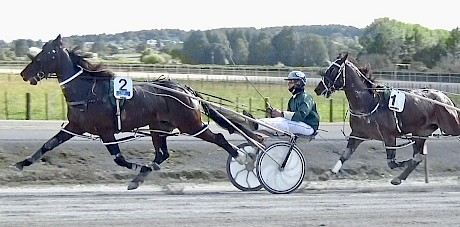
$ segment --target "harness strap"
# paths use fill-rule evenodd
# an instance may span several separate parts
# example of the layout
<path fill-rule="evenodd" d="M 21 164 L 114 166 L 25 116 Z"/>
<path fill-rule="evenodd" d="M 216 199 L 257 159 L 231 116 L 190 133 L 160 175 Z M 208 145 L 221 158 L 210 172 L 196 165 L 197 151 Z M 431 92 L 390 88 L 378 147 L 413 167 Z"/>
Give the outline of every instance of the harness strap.
<path fill-rule="evenodd" d="M 366 117 L 371 115 L 375 112 L 376 112 L 380 105 L 377 101 L 377 103 L 376 106 L 370 111 L 372 112 L 366 113 L 354 113 L 353 110 L 350 109 L 350 114 L 351 116 L 360 117 Z"/>
<path fill-rule="evenodd" d="M 66 84 L 74 79 L 83 73 L 84 70 L 81 66 L 77 65 L 80 69 L 80 71 L 79 71 L 72 76 L 65 80 L 58 84 L 61 86 Z"/>
<path fill-rule="evenodd" d="M 88 101 L 70 101 L 72 102 L 67 102 L 68 105 L 72 106 L 83 105 L 88 103 Z"/>
<path fill-rule="evenodd" d="M 393 111 L 396 125 L 397 129 L 399 133 L 402 133 L 401 129 L 399 125 L 399 121 L 396 114 L 396 111 Z"/>
<path fill-rule="evenodd" d="M 396 146 L 392 147 L 394 146 L 385 146 L 385 149 L 398 149 L 406 147 L 411 145 L 415 143 L 415 141 L 411 140 L 403 144 Z"/>
<path fill-rule="evenodd" d="M 209 128 L 209 125 L 205 124 L 201 130 L 196 133 L 192 135 L 189 135 L 195 137 L 199 135 Z"/>

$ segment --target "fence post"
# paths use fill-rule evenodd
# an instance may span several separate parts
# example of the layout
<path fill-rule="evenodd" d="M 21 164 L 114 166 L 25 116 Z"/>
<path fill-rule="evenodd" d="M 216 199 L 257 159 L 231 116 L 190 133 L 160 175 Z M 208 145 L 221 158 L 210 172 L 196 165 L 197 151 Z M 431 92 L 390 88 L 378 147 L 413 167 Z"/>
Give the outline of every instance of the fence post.
<path fill-rule="evenodd" d="M 209 115 L 206 115 L 208 123 L 210 120 L 210 119 Z M 206 99 L 209 103 L 210 99 L 208 96 Z"/>
<path fill-rule="evenodd" d="M 49 102 L 48 93 L 45 93 L 45 119 L 48 120 L 49 120 Z"/>
<path fill-rule="evenodd" d="M 281 101 L 280 105 L 280 109 L 282 110 L 285 110 L 284 103 L 284 97 L 281 97 L 280 103 Z"/>
<path fill-rule="evenodd" d="M 61 119 L 64 120 L 66 119 L 65 115 L 66 117 L 65 108 L 66 104 L 65 103 L 64 97 L 62 94 L 61 99 Z"/>
<path fill-rule="evenodd" d="M 265 105 L 265 110 L 266 110 L 271 106 L 269 106 L 269 97 L 265 97 L 264 100 L 265 102 L 264 107 Z M 268 112 L 267 114 L 267 111 L 265 111 L 265 117 L 267 118 L 271 117 L 271 115 L 270 117 Z"/>
<path fill-rule="evenodd" d="M 239 112 L 239 97 L 236 97 L 236 102 L 235 106 L 236 112 Z"/>
<path fill-rule="evenodd" d="M 423 147 L 423 152 L 425 160 L 424 158 L 423 162 L 424 160 L 424 167 L 425 179 L 425 183 L 429 183 L 428 174 L 428 148 L 426 142 Z"/>
<path fill-rule="evenodd" d="M 9 112 L 8 109 L 8 96 L 6 90 L 4 94 L 5 100 L 5 119 L 7 120 L 9 119 L 8 112 Z"/>
<path fill-rule="evenodd" d="M 329 99 L 329 107 L 330 105 L 329 111 L 330 109 L 329 114 L 329 122 L 333 122 L 333 100 L 331 99 Z"/>
<path fill-rule="evenodd" d="M 26 120 L 30 120 L 31 114 L 31 102 L 30 93 L 26 93 L 26 114 L 25 118 Z"/>

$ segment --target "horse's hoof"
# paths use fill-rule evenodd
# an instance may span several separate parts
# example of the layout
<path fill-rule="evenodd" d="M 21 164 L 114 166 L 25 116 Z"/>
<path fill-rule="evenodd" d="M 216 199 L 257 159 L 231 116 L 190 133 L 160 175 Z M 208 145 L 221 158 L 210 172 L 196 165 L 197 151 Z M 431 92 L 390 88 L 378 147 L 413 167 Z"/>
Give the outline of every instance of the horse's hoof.
<path fill-rule="evenodd" d="M 425 160 L 425 155 L 421 154 L 416 154 L 414 157 L 414 161 L 417 162 L 421 162 Z"/>
<path fill-rule="evenodd" d="M 332 174 L 333 173 L 329 170 L 325 172 L 318 177 L 318 179 L 322 181 L 326 181 L 330 179 L 330 177 Z"/>
<path fill-rule="evenodd" d="M 238 155 L 236 156 L 238 157 L 234 157 L 235 161 L 236 161 L 241 165 L 246 165 L 244 164 L 248 163 L 248 159 L 250 159 L 244 151 L 237 150 Z"/>
<path fill-rule="evenodd" d="M 24 164 L 23 166 L 22 162 L 17 162 L 19 163 L 15 163 L 15 164 L 10 166 L 10 168 L 15 170 L 22 171 L 24 168 Z"/>
<path fill-rule="evenodd" d="M 397 178 L 394 178 L 391 182 L 391 184 L 396 185 L 400 185 L 401 183 L 401 179 Z"/>
<path fill-rule="evenodd" d="M 133 181 L 129 183 L 127 190 L 133 190 L 138 188 L 140 184 L 138 183 L 140 182 L 135 182 Z"/>
<path fill-rule="evenodd" d="M 390 169 L 400 168 L 404 167 L 404 162 L 397 162 L 394 160 L 390 161 L 386 164 L 388 165 Z"/>

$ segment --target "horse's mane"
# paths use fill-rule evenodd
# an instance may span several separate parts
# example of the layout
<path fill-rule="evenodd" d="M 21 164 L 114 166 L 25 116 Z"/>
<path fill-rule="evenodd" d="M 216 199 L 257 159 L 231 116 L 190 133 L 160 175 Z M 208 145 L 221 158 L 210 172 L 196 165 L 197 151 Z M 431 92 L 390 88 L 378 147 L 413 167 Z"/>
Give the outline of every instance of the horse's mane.
<path fill-rule="evenodd" d="M 111 77 L 115 75 L 112 71 L 103 68 L 102 64 L 101 63 L 97 64 L 92 63 L 88 60 L 92 55 L 91 53 L 83 52 L 78 46 L 69 51 L 69 54 L 70 58 L 73 63 L 80 66 L 88 72 L 89 72 L 93 75 L 98 76 L 106 76 Z"/>
<path fill-rule="evenodd" d="M 372 88 L 376 85 L 376 79 L 372 74 L 370 64 L 367 64 L 363 66 L 358 66 L 357 61 L 354 59 L 349 58 L 348 61 L 350 61 L 353 65 L 357 66 L 356 67 L 359 71 L 367 80 L 364 80 L 365 83 L 367 87 Z"/>

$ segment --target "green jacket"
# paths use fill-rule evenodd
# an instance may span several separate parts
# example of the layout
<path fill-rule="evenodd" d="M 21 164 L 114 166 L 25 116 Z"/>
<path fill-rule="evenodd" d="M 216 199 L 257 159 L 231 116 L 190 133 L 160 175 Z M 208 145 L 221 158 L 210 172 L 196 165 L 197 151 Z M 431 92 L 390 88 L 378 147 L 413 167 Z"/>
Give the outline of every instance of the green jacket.
<path fill-rule="evenodd" d="M 298 93 L 297 93 L 290 98 L 288 105 L 287 111 L 294 112 L 294 114 L 291 120 L 294 121 L 300 121 L 305 123 L 313 127 L 315 131 L 319 128 L 320 117 L 317 111 L 316 103 L 311 95 L 303 91 Z"/>

